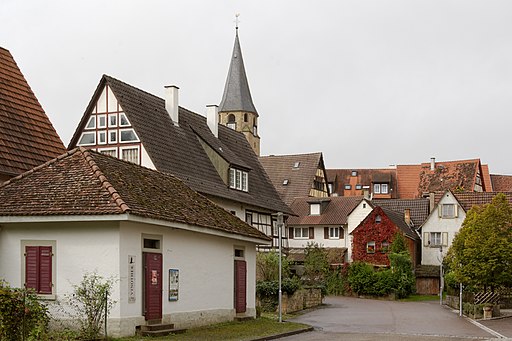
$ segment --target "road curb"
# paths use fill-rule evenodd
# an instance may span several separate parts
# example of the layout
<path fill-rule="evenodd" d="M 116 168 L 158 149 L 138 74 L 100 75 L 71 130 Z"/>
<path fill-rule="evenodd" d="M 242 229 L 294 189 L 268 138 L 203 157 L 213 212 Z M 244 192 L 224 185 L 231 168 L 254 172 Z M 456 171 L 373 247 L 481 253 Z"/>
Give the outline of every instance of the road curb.
<path fill-rule="evenodd" d="M 291 336 L 307 332 L 313 331 L 315 329 L 311 326 L 297 330 L 283 333 L 282 333 L 254 339 L 251 339 L 251 341 L 260 341 L 273 340 L 278 339 L 284 337 Z"/>

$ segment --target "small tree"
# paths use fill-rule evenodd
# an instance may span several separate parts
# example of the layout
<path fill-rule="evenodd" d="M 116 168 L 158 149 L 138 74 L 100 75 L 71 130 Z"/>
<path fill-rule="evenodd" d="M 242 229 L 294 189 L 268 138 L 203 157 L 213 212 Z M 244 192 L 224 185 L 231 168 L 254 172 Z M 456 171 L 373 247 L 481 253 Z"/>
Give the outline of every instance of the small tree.
<path fill-rule="evenodd" d="M 14 288 L 10 287 L 6 282 L 0 279 L 0 340 L 14 341 L 21 340 L 38 340 L 43 339 L 47 332 L 49 317 L 47 307 L 38 300 L 36 294 L 31 289 Z"/>
<path fill-rule="evenodd" d="M 256 259 L 257 275 L 258 281 L 278 281 L 279 273 L 279 257 L 278 253 L 274 251 L 268 252 L 259 252 Z M 290 267 L 287 258 L 283 256 L 281 260 L 282 266 L 282 278 L 290 278 Z"/>
<path fill-rule="evenodd" d="M 99 337 L 103 323 L 115 303 L 111 297 L 112 290 L 114 282 L 113 278 L 105 279 L 96 273 L 85 273 L 81 282 L 77 285 L 73 285 L 74 290 L 72 295 L 66 296 L 68 304 L 73 308 L 72 317 L 79 322 L 80 333 L 81 338 L 86 339 L 94 339 Z"/>
<path fill-rule="evenodd" d="M 392 242 L 390 246 L 390 253 L 394 253 L 397 254 L 402 252 L 406 252 L 408 255 L 408 249 L 404 238 L 402 234 L 403 233 L 397 232 L 394 236 Z"/>
<path fill-rule="evenodd" d="M 304 280 L 306 284 L 313 285 L 325 285 L 326 277 L 328 276 L 330 267 L 329 264 L 327 254 L 325 249 L 316 243 L 308 243 L 305 250 L 304 271 Z"/>
<path fill-rule="evenodd" d="M 475 206 L 469 210 L 459 232 L 455 237 L 448 253 L 447 260 L 457 282 L 463 283 L 470 286 L 480 287 L 487 291 L 488 287 L 492 290 L 497 287 L 512 285 L 512 228 L 512 208 L 504 194 L 498 194 L 491 203 L 482 207 Z"/>

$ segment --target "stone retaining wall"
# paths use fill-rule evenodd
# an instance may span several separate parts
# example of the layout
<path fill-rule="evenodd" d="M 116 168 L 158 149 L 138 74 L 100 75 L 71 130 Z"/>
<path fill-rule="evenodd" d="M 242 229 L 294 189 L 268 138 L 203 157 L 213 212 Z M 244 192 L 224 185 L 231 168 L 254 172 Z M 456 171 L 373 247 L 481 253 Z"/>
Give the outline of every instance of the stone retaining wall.
<path fill-rule="evenodd" d="M 322 296 L 321 289 L 313 288 L 307 288 L 298 290 L 290 296 L 283 292 L 282 303 L 282 313 L 289 313 L 298 311 L 309 308 L 318 306 L 322 304 Z"/>

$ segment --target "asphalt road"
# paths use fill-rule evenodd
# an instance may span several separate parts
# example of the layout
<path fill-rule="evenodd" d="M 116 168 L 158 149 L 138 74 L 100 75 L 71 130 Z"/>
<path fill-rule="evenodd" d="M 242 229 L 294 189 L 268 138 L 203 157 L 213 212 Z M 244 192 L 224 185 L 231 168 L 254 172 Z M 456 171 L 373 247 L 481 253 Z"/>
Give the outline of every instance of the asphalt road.
<path fill-rule="evenodd" d="M 473 339 L 488 340 L 503 336 L 512 337 L 506 333 L 500 334 L 471 322 L 469 319 L 462 317 L 435 301 L 425 302 L 403 302 L 363 299 L 347 297 L 327 297 L 323 308 L 313 310 L 293 319 L 292 321 L 304 323 L 314 326 L 315 331 L 281 339 L 284 340 L 344 340 L 367 341 L 379 340 L 386 341 L 397 340 L 404 341 L 413 340 L 426 341 L 430 340 L 443 341 L 449 341 Z M 498 328 L 489 324 L 489 328 Z M 493 320 L 484 323 L 497 321 Z"/>

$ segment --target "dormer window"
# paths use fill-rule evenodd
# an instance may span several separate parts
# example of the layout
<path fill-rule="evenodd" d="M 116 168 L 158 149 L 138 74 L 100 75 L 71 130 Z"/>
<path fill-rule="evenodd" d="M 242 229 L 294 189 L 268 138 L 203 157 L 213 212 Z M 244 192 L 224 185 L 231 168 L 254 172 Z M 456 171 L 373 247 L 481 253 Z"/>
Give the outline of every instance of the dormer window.
<path fill-rule="evenodd" d="M 248 172 L 233 168 L 229 168 L 230 180 L 230 188 L 243 191 L 246 192 L 248 191 Z"/>
<path fill-rule="evenodd" d="M 357 171 L 353 170 L 352 172 L 351 170 L 351 175 L 352 177 L 356 177 L 357 175 Z"/>
<path fill-rule="evenodd" d="M 310 203 L 310 215 L 320 215 L 320 205 L 321 207 L 320 203 Z"/>
<path fill-rule="evenodd" d="M 389 188 L 387 183 L 377 183 L 373 185 L 373 193 L 376 194 L 388 194 L 389 192 Z"/>

